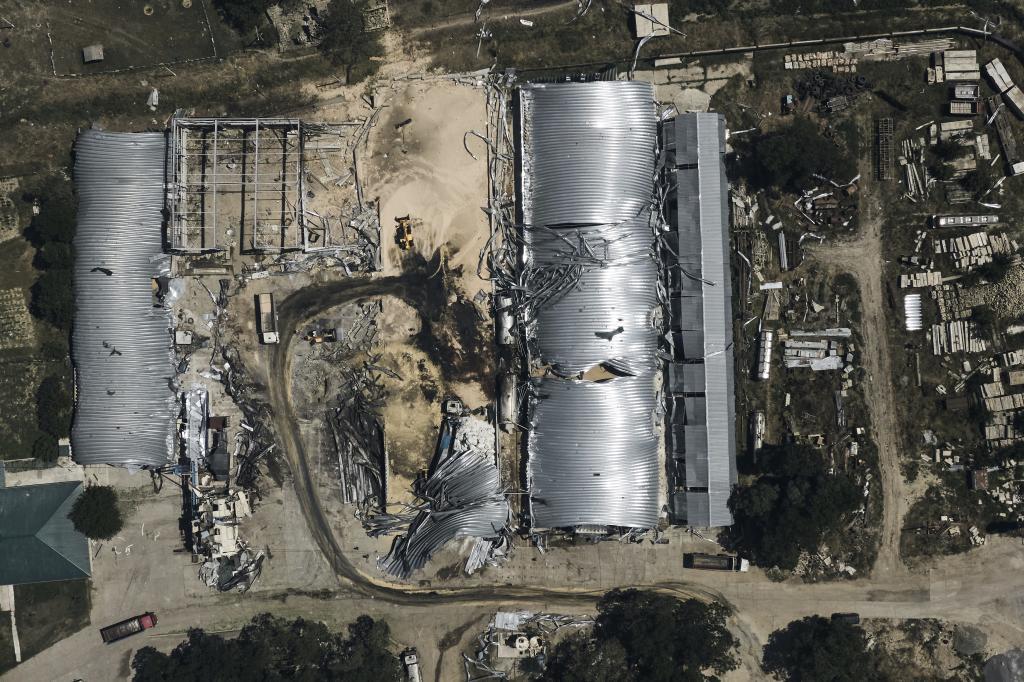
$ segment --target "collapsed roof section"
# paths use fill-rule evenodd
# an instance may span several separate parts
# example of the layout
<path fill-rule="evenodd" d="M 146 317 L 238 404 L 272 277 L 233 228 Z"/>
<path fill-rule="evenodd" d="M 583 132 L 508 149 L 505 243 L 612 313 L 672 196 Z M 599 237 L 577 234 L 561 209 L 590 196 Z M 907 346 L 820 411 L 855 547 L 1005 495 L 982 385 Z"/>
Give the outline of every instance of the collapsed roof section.
<path fill-rule="evenodd" d="M 75 251 L 74 286 L 76 306 L 72 341 L 77 387 L 74 423 L 72 433 L 74 458 L 78 463 L 132 466 L 160 466 L 168 463 L 173 451 L 177 405 L 170 384 L 174 374 L 170 312 L 153 304 L 153 278 L 169 273 L 167 258 L 162 255 L 162 224 L 166 139 L 163 133 L 116 133 L 88 130 L 80 134 L 75 146 L 76 156 L 74 174 L 79 199 Z"/>
<path fill-rule="evenodd" d="M 521 208 L 528 259 L 527 281 L 553 281 L 559 293 L 544 299 L 534 310 L 535 336 L 541 360 L 563 375 L 579 374 L 601 363 L 628 375 L 656 369 L 657 331 L 652 321 L 657 304 L 657 267 L 651 252 L 655 237 L 653 206 L 657 127 L 653 87 L 644 82 L 605 81 L 585 83 L 535 84 L 520 89 L 521 175 Z"/>
<path fill-rule="evenodd" d="M 396 538 L 388 555 L 379 561 L 380 568 L 389 575 L 405 579 L 424 566 L 431 556 L 451 540 L 466 537 L 497 539 L 504 533 L 509 521 L 510 506 L 502 489 L 493 449 L 487 452 L 486 441 L 478 437 L 482 433 L 493 439 L 493 429 L 488 435 L 477 420 L 468 417 L 443 420 L 438 454 L 432 471 L 416 492 L 425 503 L 406 534 Z"/>
<path fill-rule="evenodd" d="M 535 380 L 527 467 L 532 523 L 535 528 L 560 528 L 593 525 L 648 528 L 658 524 L 659 466 L 655 421 L 658 336 L 659 272 L 654 256 L 657 220 L 654 208 L 657 147 L 657 116 L 652 84 L 634 81 L 602 81 L 598 82 L 523 85 L 519 93 L 520 204 L 526 260 L 523 279 L 533 304 L 526 312 L 530 333 L 543 363 L 563 377 L 575 377 L 601 364 L 622 377 L 598 383 L 557 377 Z"/>
<path fill-rule="evenodd" d="M 679 116 L 663 125 L 663 143 L 674 185 L 668 196 L 669 221 L 676 230 L 670 243 L 677 255 L 670 280 L 672 292 L 671 320 L 674 363 L 668 367 L 668 392 L 675 397 L 672 418 L 672 456 L 676 470 L 676 488 L 686 489 L 673 503 L 675 513 L 692 526 L 711 527 L 732 525 L 732 517 L 727 504 L 731 489 L 736 482 L 734 367 L 728 220 L 728 185 L 724 164 L 726 121 L 717 113 L 693 113 Z"/>
<path fill-rule="evenodd" d="M 531 415 L 528 448 L 527 477 L 530 484 L 530 501 L 533 525 L 540 528 L 559 528 L 592 525 L 650 528 L 658 524 L 659 510 L 658 498 L 660 471 L 658 453 L 659 438 L 655 423 L 657 401 L 654 372 L 634 377 L 622 377 L 602 382 L 572 381 L 550 378 L 534 380 L 533 389 L 538 398 Z"/>

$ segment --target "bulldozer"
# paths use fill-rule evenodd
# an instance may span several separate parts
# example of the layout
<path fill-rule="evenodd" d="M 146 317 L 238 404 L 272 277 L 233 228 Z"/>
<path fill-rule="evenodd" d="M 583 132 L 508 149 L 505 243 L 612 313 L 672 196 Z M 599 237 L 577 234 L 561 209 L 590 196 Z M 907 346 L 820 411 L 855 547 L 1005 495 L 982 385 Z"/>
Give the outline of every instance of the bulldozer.
<path fill-rule="evenodd" d="M 396 236 L 396 241 L 402 251 L 408 251 L 413 247 L 412 220 L 410 214 L 403 217 L 396 217 L 395 220 L 397 225 Z"/>

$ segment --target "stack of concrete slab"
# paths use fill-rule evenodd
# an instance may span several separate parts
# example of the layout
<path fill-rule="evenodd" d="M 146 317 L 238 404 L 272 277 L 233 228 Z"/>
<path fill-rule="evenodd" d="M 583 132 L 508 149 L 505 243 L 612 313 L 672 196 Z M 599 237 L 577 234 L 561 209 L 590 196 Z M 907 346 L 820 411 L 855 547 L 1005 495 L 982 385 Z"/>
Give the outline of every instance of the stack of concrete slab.
<path fill-rule="evenodd" d="M 937 286 L 942 284 L 942 272 L 934 271 L 900 274 L 899 284 L 900 288 L 915 288 Z"/>
<path fill-rule="evenodd" d="M 931 337 L 934 355 L 939 356 L 957 352 L 976 353 L 986 352 L 988 345 L 986 341 L 975 336 L 973 323 L 963 320 L 957 320 L 932 325 L 931 332 Z"/>
<path fill-rule="evenodd" d="M 976 50 L 947 50 L 941 53 L 941 66 L 945 81 L 963 81 L 976 80 L 980 78 L 980 73 Z"/>

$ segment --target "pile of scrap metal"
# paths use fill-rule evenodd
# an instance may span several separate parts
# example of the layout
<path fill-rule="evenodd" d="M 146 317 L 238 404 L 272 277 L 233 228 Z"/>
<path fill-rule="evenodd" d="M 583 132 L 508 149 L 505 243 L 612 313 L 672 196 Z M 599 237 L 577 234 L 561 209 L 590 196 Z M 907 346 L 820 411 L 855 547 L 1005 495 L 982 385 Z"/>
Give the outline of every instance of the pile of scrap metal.
<path fill-rule="evenodd" d="M 869 88 L 869 84 L 865 76 L 842 76 L 818 70 L 811 73 L 808 77 L 799 79 L 794 84 L 794 88 L 799 99 L 804 100 L 811 98 L 819 101 L 819 110 L 823 113 L 832 113 L 847 108 L 852 100 L 861 92 Z"/>
<path fill-rule="evenodd" d="M 554 634 L 565 627 L 583 628 L 593 626 L 594 620 L 588 616 L 577 616 L 519 611 L 498 611 L 487 628 L 477 639 L 478 644 L 474 656 L 463 654 L 464 668 L 467 680 L 508 679 L 522 659 L 534 659 L 538 665 L 543 665 L 549 642 Z"/>
<path fill-rule="evenodd" d="M 238 435 L 233 460 L 235 464 L 234 480 L 236 485 L 248 490 L 255 488 L 260 475 L 260 465 L 275 448 L 274 433 L 271 424 L 271 417 L 268 405 L 260 400 L 256 394 L 258 387 L 247 380 L 238 352 L 228 347 L 221 347 L 224 360 L 223 370 L 219 370 L 216 375 L 224 386 L 226 392 L 246 417 L 241 423 L 243 431 Z"/>
<path fill-rule="evenodd" d="M 407 534 L 396 538 L 389 554 L 378 563 L 386 574 L 404 579 L 425 565 L 432 555 L 454 538 L 471 537 L 495 540 L 494 547 L 506 548 L 510 512 L 509 505 L 501 486 L 493 448 L 493 426 L 472 417 L 448 415 L 443 420 L 437 455 L 429 477 L 417 481 L 416 494 L 423 502 L 422 509 L 411 525 Z M 490 432 L 481 438 L 483 431 Z"/>
<path fill-rule="evenodd" d="M 240 591 L 247 591 L 259 575 L 264 555 L 262 551 L 252 551 L 239 536 L 238 527 L 241 521 L 252 514 L 248 494 L 240 489 L 232 492 L 226 490 L 199 497 L 195 505 L 191 527 L 191 546 L 193 554 L 205 557 L 198 576 L 204 583 L 221 591 L 236 589 Z"/>
<path fill-rule="evenodd" d="M 340 402 L 332 411 L 327 420 L 337 452 L 339 479 L 342 501 L 359 505 L 358 516 L 372 516 L 382 511 L 384 506 L 384 434 L 380 411 L 384 404 L 386 389 L 380 379 L 381 374 L 370 361 L 361 368 L 342 367 L 343 381 L 339 390 Z"/>

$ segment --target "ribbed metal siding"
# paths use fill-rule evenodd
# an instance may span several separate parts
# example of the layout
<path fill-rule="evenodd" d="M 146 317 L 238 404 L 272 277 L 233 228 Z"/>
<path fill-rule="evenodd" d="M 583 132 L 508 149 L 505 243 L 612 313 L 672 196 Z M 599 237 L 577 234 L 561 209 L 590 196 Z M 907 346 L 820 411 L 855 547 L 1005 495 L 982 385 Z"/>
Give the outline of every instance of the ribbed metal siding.
<path fill-rule="evenodd" d="M 632 376 L 597 383 L 551 378 L 535 381 L 527 469 L 533 526 L 547 528 L 599 525 L 649 528 L 657 524 L 659 479 L 658 442 L 654 425 L 659 330 L 654 325 L 659 275 L 652 251 L 656 233 L 654 178 L 657 146 L 657 120 L 653 88 L 649 83 L 619 81 L 524 86 L 520 93 L 522 182 L 521 206 L 529 267 L 544 268 L 572 265 L 577 268 L 576 284 L 534 312 L 534 333 L 541 360 L 568 377 L 602 364 Z"/>
<path fill-rule="evenodd" d="M 166 139 L 162 133 L 116 133 L 88 130 L 80 134 L 75 146 L 75 182 L 79 198 L 74 267 L 75 317 L 71 344 L 78 386 L 72 435 L 74 459 L 79 463 L 136 466 L 161 466 L 172 456 L 177 404 L 169 383 L 174 375 L 170 311 L 153 307 L 152 278 L 168 272 L 168 260 L 162 254 L 162 232 Z M 94 268 L 111 270 L 109 276 Z"/>
<path fill-rule="evenodd" d="M 698 377 L 693 373 L 687 392 L 704 392 L 705 412 L 702 425 L 687 421 L 686 453 L 686 487 L 706 488 L 708 492 L 691 491 L 687 493 L 688 523 L 695 526 L 729 526 L 733 520 L 726 504 L 732 485 L 736 484 L 734 365 L 732 346 L 731 276 L 729 267 L 728 184 L 724 167 L 724 120 L 719 114 L 687 114 L 675 118 L 675 164 L 690 166 L 676 171 L 679 254 L 679 265 L 688 271 L 695 268 L 694 262 L 699 259 L 699 274 L 705 282 L 682 278 L 682 290 L 699 289 L 702 296 L 700 349 L 694 348 L 699 338 L 693 332 L 683 334 L 684 356 L 688 359 L 703 359 L 704 377 L 699 386 L 693 383 Z M 676 327 L 693 327 L 681 320 Z"/>
<path fill-rule="evenodd" d="M 657 525 L 659 515 L 658 498 L 659 481 L 658 436 L 655 426 L 655 372 L 640 376 L 618 378 L 601 383 L 544 378 L 532 382 L 537 399 L 530 422 L 527 470 L 534 526 L 546 528 L 570 527 L 585 524 L 648 528 Z"/>
<path fill-rule="evenodd" d="M 652 193 L 657 135 L 654 89 L 650 83 L 635 81 L 598 82 L 524 85 L 520 91 L 523 126 L 523 205 L 525 222 L 532 225 L 587 224 L 615 223 L 635 217 L 649 205 Z"/>

